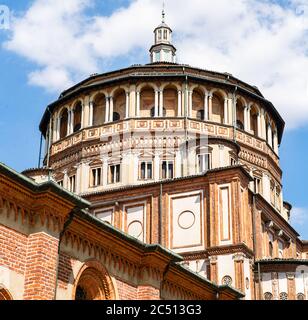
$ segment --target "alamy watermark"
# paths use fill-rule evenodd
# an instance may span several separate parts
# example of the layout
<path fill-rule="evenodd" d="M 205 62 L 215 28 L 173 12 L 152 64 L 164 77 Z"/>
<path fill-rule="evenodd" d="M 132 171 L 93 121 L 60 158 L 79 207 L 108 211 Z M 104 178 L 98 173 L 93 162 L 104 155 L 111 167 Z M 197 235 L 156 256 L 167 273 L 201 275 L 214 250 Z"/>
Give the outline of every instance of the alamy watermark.
<path fill-rule="evenodd" d="M 10 10 L 8 6 L 0 4 L 0 29 L 2 29 L 6 30 L 10 28 Z"/>

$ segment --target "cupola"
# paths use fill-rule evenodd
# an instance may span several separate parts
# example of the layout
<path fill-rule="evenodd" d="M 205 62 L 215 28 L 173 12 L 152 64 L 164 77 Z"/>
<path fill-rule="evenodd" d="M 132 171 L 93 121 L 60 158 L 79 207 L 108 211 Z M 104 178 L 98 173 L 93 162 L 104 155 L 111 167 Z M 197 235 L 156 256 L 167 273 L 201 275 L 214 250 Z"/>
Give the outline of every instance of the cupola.
<path fill-rule="evenodd" d="M 162 15 L 162 22 L 154 31 L 154 45 L 150 48 L 151 58 L 151 63 L 162 62 L 176 63 L 176 48 L 172 44 L 172 30 L 165 22 L 165 11 L 163 8 Z"/>

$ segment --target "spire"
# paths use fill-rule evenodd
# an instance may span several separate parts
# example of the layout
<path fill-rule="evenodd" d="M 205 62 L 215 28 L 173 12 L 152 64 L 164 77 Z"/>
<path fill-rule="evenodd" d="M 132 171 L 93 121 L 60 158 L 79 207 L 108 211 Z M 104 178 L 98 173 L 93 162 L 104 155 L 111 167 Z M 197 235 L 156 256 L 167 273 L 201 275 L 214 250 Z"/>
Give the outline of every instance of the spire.
<path fill-rule="evenodd" d="M 162 17 L 162 22 L 164 25 L 165 21 L 165 2 L 163 1 Z"/>
<path fill-rule="evenodd" d="M 176 59 L 176 48 L 172 44 L 172 30 L 165 22 L 165 2 L 163 2 L 162 15 L 162 23 L 154 30 L 155 38 L 154 45 L 150 48 L 151 58 L 151 63 L 158 62 L 168 62 L 175 63 Z"/>

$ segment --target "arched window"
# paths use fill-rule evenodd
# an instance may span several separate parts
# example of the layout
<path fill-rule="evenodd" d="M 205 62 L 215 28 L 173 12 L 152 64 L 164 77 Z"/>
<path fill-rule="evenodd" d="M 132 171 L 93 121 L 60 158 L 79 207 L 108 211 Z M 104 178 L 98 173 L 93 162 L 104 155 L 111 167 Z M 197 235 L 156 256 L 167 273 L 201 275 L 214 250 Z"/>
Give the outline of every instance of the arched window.
<path fill-rule="evenodd" d="M 118 121 L 125 118 L 126 116 L 126 93 L 124 89 L 120 88 L 114 92 L 113 99 L 114 103 L 113 112 L 113 121 Z M 114 119 L 115 113 L 117 113 L 116 118 L 117 119 Z"/>
<path fill-rule="evenodd" d="M 163 93 L 163 105 L 166 110 L 165 112 L 164 110 L 164 117 L 166 116 L 170 117 L 174 117 L 177 115 L 178 101 L 178 92 L 177 88 L 171 85 L 165 87 Z"/>
<path fill-rule="evenodd" d="M 68 112 L 66 108 L 62 111 L 62 112 L 60 120 L 60 139 L 62 139 L 66 137 L 67 136 L 68 124 Z"/>
<path fill-rule="evenodd" d="M 80 130 L 81 128 L 82 109 L 82 107 L 81 102 L 77 102 L 79 103 L 75 106 L 74 113 L 74 125 L 73 129 L 75 133 L 76 132 Z"/>
<path fill-rule="evenodd" d="M 250 112 L 250 129 L 256 137 L 257 136 L 259 135 L 258 121 L 259 113 L 258 109 L 254 106 L 252 106 Z"/>
<path fill-rule="evenodd" d="M 236 106 L 236 127 L 241 130 L 243 130 L 245 129 L 244 122 L 245 116 L 244 118 L 245 108 L 244 103 L 240 97 L 237 101 Z"/>
<path fill-rule="evenodd" d="M 273 245 L 272 241 L 269 241 L 269 253 L 270 257 L 273 257 Z"/>
<path fill-rule="evenodd" d="M 119 121 L 120 119 L 120 114 L 118 112 L 114 112 L 113 115 L 113 119 L 114 123 L 115 121 Z"/>
<path fill-rule="evenodd" d="M 106 103 L 106 99 L 104 95 L 98 95 L 95 99 L 93 103 L 93 126 L 97 126 L 102 125 L 105 121 Z"/>
<path fill-rule="evenodd" d="M 149 86 L 145 86 L 140 92 L 140 116 L 143 117 L 147 118 L 151 117 L 151 110 L 155 104 L 155 92 L 153 88 Z"/>
<path fill-rule="evenodd" d="M 236 127 L 241 130 L 244 130 L 244 124 L 239 120 L 237 120 L 236 123 Z"/>
<path fill-rule="evenodd" d="M 305 295 L 302 293 L 298 293 L 297 296 L 297 300 L 305 300 Z"/>
<path fill-rule="evenodd" d="M 88 261 L 81 270 L 76 280 L 74 294 L 73 298 L 76 300 L 115 300 L 115 292 L 112 281 L 109 275 L 106 270 L 102 267 L 100 263 L 95 261 Z"/>
<path fill-rule="evenodd" d="M 197 111 L 197 119 L 200 120 L 204 120 L 204 110 L 201 110 Z"/>
<path fill-rule="evenodd" d="M 155 107 L 151 108 L 151 116 L 152 118 L 155 117 Z"/>
<path fill-rule="evenodd" d="M 213 122 L 222 123 L 224 122 L 224 104 L 223 99 L 220 95 L 214 94 L 212 100 L 212 113 L 211 118 Z"/>

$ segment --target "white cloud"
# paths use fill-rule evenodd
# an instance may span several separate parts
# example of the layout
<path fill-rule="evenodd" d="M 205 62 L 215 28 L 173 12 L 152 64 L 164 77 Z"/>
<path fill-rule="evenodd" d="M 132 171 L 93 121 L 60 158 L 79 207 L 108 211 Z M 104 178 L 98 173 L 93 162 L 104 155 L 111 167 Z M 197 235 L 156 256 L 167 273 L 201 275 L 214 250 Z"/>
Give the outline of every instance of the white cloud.
<path fill-rule="evenodd" d="M 203 68 L 224 72 L 229 72 L 250 84 L 257 85 L 268 99 L 272 101 L 285 119 L 289 128 L 301 126 L 308 122 L 308 6 L 304 0 L 292 0 L 288 7 L 281 7 L 276 2 L 257 0 L 189 0 L 167 0 L 167 21 L 174 29 L 176 45 L 178 49 L 179 61 Z M 112 64 L 119 58 L 126 58 L 128 62 L 134 57 L 139 56 L 144 58 L 153 40 L 152 31 L 159 22 L 161 2 L 150 0 L 136 0 L 131 2 L 129 6 L 120 8 L 108 16 L 99 15 L 89 16 L 87 9 L 95 4 L 96 0 L 36 0 L 27 12 L 13 21 L 12 38 L 6 43 L 5 47 L 29 59 L 38 65 L 38 70 L 34 70 L 29 76 L 30 83 L 52 90 L 66 89 L 68 85 L 94 72 L 102 72 L 101 65 Z"/>

